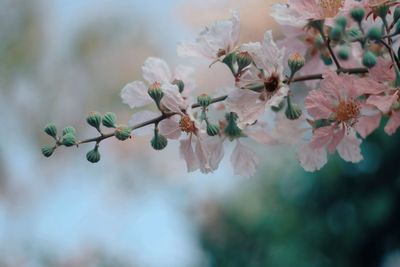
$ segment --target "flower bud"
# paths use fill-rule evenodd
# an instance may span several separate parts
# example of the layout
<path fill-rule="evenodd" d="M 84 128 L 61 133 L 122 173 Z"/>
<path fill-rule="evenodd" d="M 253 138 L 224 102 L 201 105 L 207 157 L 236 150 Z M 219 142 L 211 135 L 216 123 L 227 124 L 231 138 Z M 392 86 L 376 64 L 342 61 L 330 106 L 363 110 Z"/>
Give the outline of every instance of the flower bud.
<path fill-rule="evenodd" d="M 158 107 L 160 106 L 160 102 L 164 95 L 164 94 L 161 88 L 161 84 L 158 82 L 154 82 L 148 89 L 148 93 L 150 97 L 154 100 Z"/>
<path fill-rule="evenodd" d="M 211 99 L 212 100 L 210 96 L 206 94 L 201 94 L 199 97 L 198 95 L 197 102 L 200 106 L 206 108 L 204 107 L 208 107 L 211 103 Z"/>
<path fill-rule="evenodd" d="M 372 40 L 380 40 L 382 37 L 382 33 L 381 29 L 380 29 L 377 27 L 373 27 L 368 31 L 367 36 L 368 38 Z"/>
<path fill-rule="evenodd" d="M 219 134 L 219 126 L 211 123 L 207 123 L 207 127 L 206 130 L 208 135 L 211 136 L 215 136 Z"/>
<path fill-rule="evenodd" d="M 253 60 L 252 59 L 251 55 L 247 52 L 245 51 L 243 52 L 239 52 L 237 55 L 238 72 L 240 72 L 245 68 L 251 64 Z"/>
<path fill-rule="evenodd" d="M 291 71 L 291 75 L 293 75 L 303 67 L 305 63 L 305 59 L 304 58 L 301 54 L 297 53 L 293 53 L 288 59 L 288 64 Z"/>
<path fill-rule="evenodd" d="M 91 112 L 87 115 L 86 119 L 87 123 L 91 126 L 99 130 L 102 120 L 101 114 L 98 112 Z"/>
<path fill-rule="evenodd" d="M 232 52 L 227 55 L 226 55 L 222 61 L 222 62 L 228 66 L 234 76 L 238 75 L 235 69 L 236 57 L 236 52 Z"/>
<path fill-rule="evenodd" d="M 70 147 L 76 144 L 76 138 L 74 133 L 70 132 L 63 135 L 62 140 L 62 144 L 67 147 Z"/>
<path fill-rule="evenodd" d="M 69 133 L 73 134 L 74 136 L 76 132 L 76 131 L 74 127 L 70 126 L 68 126 L 64 128 L 62 132 L 62 134 L 63 136 Z"/>
<path fill-rule="evenodd" d="M 157 129 L 154 130 L 154 135 L 150 142 L 152 147 L 156 150 L 162 150 L 167 146 L 168 142 L 167 138 L 160 134 L 159 133 Z"/>
<path fill-rule="evenodd" d="M 301 109 L 298 105 L 291 102 L 291 99 L 289 95 L 287 99 L 287 105 L 288 103 L 285 113 L 286 117 L 290 120 L 296 120 L 300 118 L 302 114 L 302 110 Z"/>
<path fill-rule="evenodd" d="M 338 57 L 343 60 L 348 60 L 349 58 L 349 56 L 350 52 L 348 47 L 344 46 L 342 46 L 338 51 Z"/>
<path fill-rule="evenodd" d="M 362 37 L 362 33 L 359 29 L 355 28 L 349 28 L 351 29 L 347 30 L 347 34 L 351 39 L 352 40 L 361 39 Z"/>
<path fill-rule="evenodd" d="M 326 66 L 327 64 L 328 66 L 333 64 L 332 57 L 331 59 L 330 55 L 325 55 L 323 52 L 322 54 L 321 52 L 320 57 Z"/>
<path fill-rule="evenodd" d="M 324 24 L 324 20 L 313 20 L 309 22 L 308 26 L 312 27 L 313 28 L 322 33 L 323 32 Z"/>
<path fill-rule="evenodd" d="M 317 48 L 321 49 L 325 48 L 325 44 L 323 39 L 321 35 L 319 35 L 315 37 L 314 42 Z"/>
<path fill-rule="evenodd" d="M 57 129 L 55 125 L 56 124 L 50 123 L 46 125 L 44 129 L 44 132 L 50 136 L 54 138 L 57 138 Z"/>
<path fill-rule="evenodd" d="M 182 93 L 184 89 L 184 85 L 185 86 L 183 81 L 181 80 L 179 80 L 175 79 L 172 83 L 173 85 L 177 85 L 178 88 L 180 93 Z"/>
<path fill-rule="evenodd" d="M 368 51 L 365 51 L 362 59 L 362 63 L 365 67 L 370 68 L 374 67 L 375 66 L 377 62 L 376 57 L 371 51 L 367 50 Z"/>
<path fill-rule="evenodd" d="M 98 150 L 98 149 L 97 145 L 92 151 L 91 149 L 88 153 L 87 151 L 86 158 L 87 160 L 92 163 L 96 163 L 100 161 L 101 156 Z"/>
<path fill-rule="evenodd" d="M 342 38 L 342 32 L 343 30 L 341 26 L 335 25 L 331 30 L 329 34 L 330 39 L 334 41 L 340 41 Z"/>
<path fill-rule="evenodd" d="M 331 125 L 332 122 L 330 120 L 326 119 L 319 119 L 321 120 L 316 120 L 314 121 L 314 125 L 313 125 L 315 129 L 316 129 L 327 126 Z"/>
<path fill-rule="evenodd" d="M 382 19 L 386 19 L 386 17 L 390 9 L 390 7 L 388 3 L 387 2 L 389 1 L 377 1 L 383 3 L 378 3 L 373 6 L 372 8 L 372 12 L 376 15 L 382 18 Z"/>
<path fill-rule="evenodd" d="M 347 21 L 346 17 L 342 16 L 341 16 L 336 19 L 335 24 L 341 27 L 343 31 L 345 29 L 347 25 Z"/>
<path fill-rule="evenodd" d="M 131 128 L 125 125 L 121 125 L 116 128 L 114 134 L 115 132 L 115 137 L 119 140 L 123 141 L 129 138 L 131 134 Z"/>
<path fill-rule="evenodd" d="M 225 127 L 224 132 L 230 139 L 230 140 L 234 140 L 234 139 L 242 136 L 242 130 L 238 127 L 236 122 L 238 118 L 237 114 L 233 112 L 231 112 L 226 114 L 227 126 Z"/>
<path fill-rule="evenodd" d="M 365 10 L 363 8 L 357 7 L 355 8 L 353 8 L 350 13 L 351 16 L 356 22 L 361 23 L 364 18 L 365 14 Z"/>
<path fill-rule="evenodd" d="M 114 113 L 110 112 L 109 112 L 105 114 L 102 119 L 102 124 L 106 127 L 111 128 L 115 128 L 116 126 L 116 115 Z"/>
<path fill-rule="evenodd" d="M 56 148 L 56 146 L 50 145 L 44 145 L 41 149 L 42 154 L 46 157 L 50 157 L 52 155 Z"/>

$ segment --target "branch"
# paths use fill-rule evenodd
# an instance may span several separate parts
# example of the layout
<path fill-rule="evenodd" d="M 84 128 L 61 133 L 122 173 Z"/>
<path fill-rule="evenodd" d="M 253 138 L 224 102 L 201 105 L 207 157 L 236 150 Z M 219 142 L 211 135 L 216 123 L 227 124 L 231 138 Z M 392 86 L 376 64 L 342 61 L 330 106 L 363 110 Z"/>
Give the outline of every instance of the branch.
<path fill-rule="evenodd" d="M 176 114 L 177 113 L 165 113 L 153 119 L 135 125 L 131 127 L 131 131 L 153 124 L 156 124 Z M 291 79 L 291 83 L 306 81 L 311 80 L 319 80 L 323 79 L 323 74 L 315 74 L 309 75 L 301 76 Z M 100 136 L 84 140 L 78 142 L 78 144 L 82 144 L 94 142 L 99 143 L 104 140 L 109 138 L 115 136 L 114 131 L 113 133 L 105 134 L 100 135 Z M 368 69 L 364 68 L 358 68 L 344 69 L 342 68 L 337 70 L 337 73 L 360 74 L 368 73 Z M 211 104 L 222 102 L 226 100 L 228 96 L 224 95 L 219 97 L 214 98 L 211 100 Z M 198 108 L 201 106 L 197 103 L 190 106 L 193 108 Z M 288 80 L 284 80 L 283 83 L 288 83 Z M 262 84 L 259 88 L 264 87 Z M 258 89 L 255 87 L 251 89 Z"/>

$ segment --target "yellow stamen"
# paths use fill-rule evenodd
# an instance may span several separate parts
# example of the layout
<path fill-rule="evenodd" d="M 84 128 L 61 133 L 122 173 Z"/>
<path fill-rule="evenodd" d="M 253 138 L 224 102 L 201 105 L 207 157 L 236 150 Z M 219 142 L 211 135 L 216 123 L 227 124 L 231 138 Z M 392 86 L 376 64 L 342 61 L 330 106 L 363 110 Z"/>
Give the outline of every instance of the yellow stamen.
<path fill-rule="evenodd" d="M 319 0 L 319 5 L 321 8 L 325 19 L 326 18 L 331 18 L 335 17 L 338 13 L 340 9 L 343 5 L 344 0 Z"/>
<path fill-rule="evenodd" d="M 196 130 L 195 123 L 191 120 L 189 116 L 185 115 L 186 116 L 182 116 L 181 120 L 179 122 L 179 126 L 182 131 L 188 133 L 194 133 Z"/>

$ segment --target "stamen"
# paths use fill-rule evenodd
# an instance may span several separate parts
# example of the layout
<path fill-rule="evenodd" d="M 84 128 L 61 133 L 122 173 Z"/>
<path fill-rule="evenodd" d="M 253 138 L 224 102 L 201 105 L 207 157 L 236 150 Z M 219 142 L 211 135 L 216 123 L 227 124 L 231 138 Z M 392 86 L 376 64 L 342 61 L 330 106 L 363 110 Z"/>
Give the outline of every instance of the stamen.
<path fill-rule="evenodd" d="M 188 133 L 194 133 L 196 130 L 195 123 L 191 120 L 189 116 L 185 115 L 186 116 L 182 116 L 181 120 L 179 122 L 179 126 L 182 131 Z"/>
<path fill-rule="evenodd" d="M 360 114 L 360 105 L 357 101 L 353 100 L 347 100 L 349 101 L 340 100 L 336 108 L 336 120 L 340 123 L 344 123 L 350 125 L 348 126 L 353 126 L 357 121 L 358 118 Z"/>
<path fill-rule="evenodd" d="M 343 5 L 344 0 L 319 0 L 319 6 L 321 7 L 323 14 L 325 18 L 331 18 L 335 17 L 338 13 L 340 9 Z"/>

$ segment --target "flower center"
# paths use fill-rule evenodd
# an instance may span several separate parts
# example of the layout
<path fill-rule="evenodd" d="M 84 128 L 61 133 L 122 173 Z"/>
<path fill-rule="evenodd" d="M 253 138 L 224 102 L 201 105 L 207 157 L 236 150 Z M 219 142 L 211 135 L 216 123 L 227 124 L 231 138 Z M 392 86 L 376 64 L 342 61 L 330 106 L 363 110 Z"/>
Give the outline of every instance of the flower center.
<path fill-rule="evenodd" d="M 155 82 L 149 86 L 149 90 L 154 90 L 161 89 L 161 83 L 157 81 Z"/>
<path fill-rule="evenodd" d="M 266 91 L 270 93 L 274 93 L 279 87 L 280 82 L 280 78 L 278 74 L 274 72 L 274 74 L 273 72 L 269 78 L 264 80 L 264 84 Z"/>
<path fill-rule="evenodd" d="M 343 0 L 319 0 L 319 1 L 318 5 L 321 7 L 323 14 L 325 18 L 332 18 L 336 16 L 343 4 Z"/>
<path fill-rule="evenodd" d="M 360 107 L 359 103 L 353 100 L 349 100 L 347 101 L 341 100 L 338 104 L 336 108 L 336 120 L 341 123 L 346 123 L 350 125 L 352 125 L 356 123 L 358 118 L 360 114 Z"/>
<path fill-rule="evenodd" d="M 194 133 L 196 129 L 195 124 L 190 118 L 189 116 L 185 115 L 186 116 L 182 116 L 181 120 L 179 122 L 179 126 L 182 131 L 188 133 Z"/>

